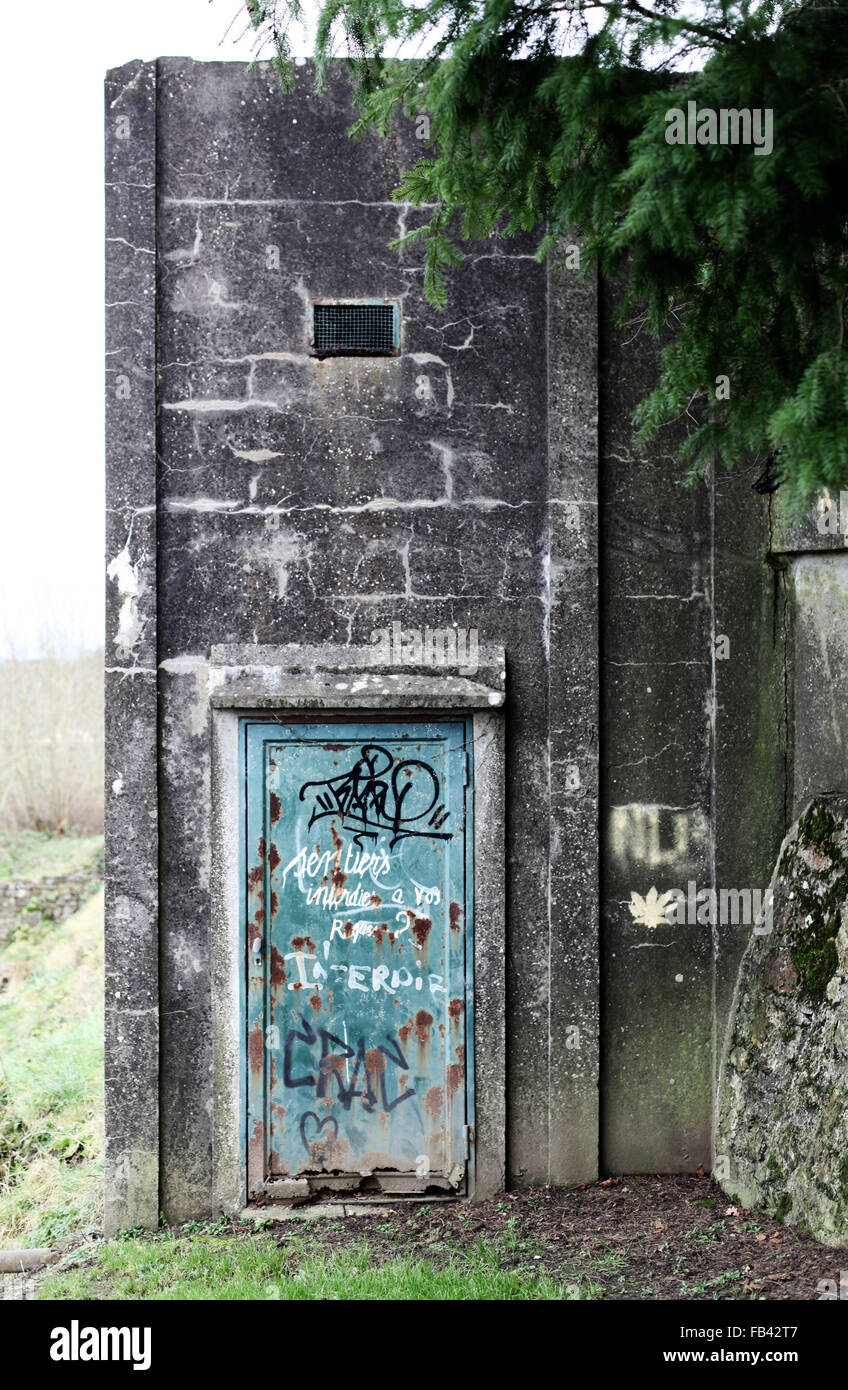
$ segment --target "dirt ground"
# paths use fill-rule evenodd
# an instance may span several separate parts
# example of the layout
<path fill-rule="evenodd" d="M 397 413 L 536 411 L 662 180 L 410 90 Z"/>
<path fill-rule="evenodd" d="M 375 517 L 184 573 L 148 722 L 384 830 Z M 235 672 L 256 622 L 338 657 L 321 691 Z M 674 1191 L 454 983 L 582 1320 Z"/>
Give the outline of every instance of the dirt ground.
<path fill-rule="evenodd" d="M 574 1189 L 547 1188 L 508 1193 L 479 1205 L 434 1202 L 426 1205 L 393 1205 L 389 1216 L 333 1221 L 317 1219 L 308 1223 L 309 1235 L 326 1248 L 337 1248 L 366 1237 L 377 1260 L 407 1253 L 439 1263 L 456 1250 L 473 1246 L 478 1239 L 496 1240 L 503 1250 L 501 1265 L 533 1263 L 561 1281 L 581 1278 L 602 1289 L 600 1296 L 608 1299 L 687 1300 L 816 1300 L 818 1280 L 838 1277 L 846 1252 L 826 1248 L 794 1228 L 733 1205 L 709 1177 L 658 1175 L 616 1178 Z M 285 1243 L 294 1223 L 286 1223 L 265 1232 Z M 297 1222 L 298 1235 L 307 1223 Z"/>

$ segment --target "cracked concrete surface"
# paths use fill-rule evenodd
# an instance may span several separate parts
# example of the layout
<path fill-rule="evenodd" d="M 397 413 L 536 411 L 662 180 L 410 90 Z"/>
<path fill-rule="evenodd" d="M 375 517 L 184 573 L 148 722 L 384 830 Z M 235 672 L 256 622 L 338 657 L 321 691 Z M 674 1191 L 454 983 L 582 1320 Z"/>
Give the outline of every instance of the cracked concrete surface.
<path fill-rule="evenodd" d="M 107 981 L 124 1020 L 107 1023 L 108 1226 L 197 1218 L 213 1210 L 210 885 L 217 871 L 210 810 L 213 711 L 223 695 L 209 661 L 213 647 L 357 649 L 380 627 L 477 627 L 481 643 L 506 649 L 506 957 L 510 984 L 499 1021 L 506 1038 L 507 1179 L 514 1183 L 583 1181 L 606 1169 L 692 1170 L 710 1161 L 716 1038 L 744 942 L 688 932 L 635 951 L 627 901 L 661 869 L 670 882 L 766 883 L 784 827 L 789 769 L 786 593 L 764 559 L 777 531 L 744 479 L 681 490 L 671 447 L 637 462 L 629 417 L 653 368 L 641 341 L 628 345 L 614 323 L 611 291 L 564 268 L 538 266 L 531 236 L 471 245 L 444 314 L 425 303 L 418 253 L 388 247 L 429 213 L 390 199 L 403 171 L 421 153 L 409 121 L 384 141 L 349 142 L 350 92 L 340 71 L 319 102 L 300 68 L 295 93 L 283 97 L 268 67 L 171 59 L 122 67 L 107 78 L 108 724 L 109 875 Z M 398 298 L 403 320 L 400 357 L 316 359 L 308 354 L 305 313 L 312 298 Z M 715 660 L 717 634 L 728 634 L 733 661 Z M 391 696 L 369 684 L 362 701 Z M 114 124 L 129 114 L 129 140 Z"/>

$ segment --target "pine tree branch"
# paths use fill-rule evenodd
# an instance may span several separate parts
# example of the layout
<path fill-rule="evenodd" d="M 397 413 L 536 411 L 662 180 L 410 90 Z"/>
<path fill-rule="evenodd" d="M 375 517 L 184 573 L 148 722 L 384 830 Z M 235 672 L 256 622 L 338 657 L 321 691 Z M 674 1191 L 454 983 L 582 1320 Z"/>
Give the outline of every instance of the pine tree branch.
<path fill-rule="evenodd" d="M 718 44 L 728 43 L 735 37 L 734 31 L 728 28 L 700 24 L 684 16 L 680 18 L 670 13 L 652 11 L 634 0 L 577 0 L 573 3 L 564 2 L 521 7 L 526 13 L 539 14 L 567 13 L 578 15 L 594 10 L 601 10 L 618 17 L 623 9 L 648 21 L 658 24 L 667 22 L 679 27 L 679 32 L 693 34 Z"/>

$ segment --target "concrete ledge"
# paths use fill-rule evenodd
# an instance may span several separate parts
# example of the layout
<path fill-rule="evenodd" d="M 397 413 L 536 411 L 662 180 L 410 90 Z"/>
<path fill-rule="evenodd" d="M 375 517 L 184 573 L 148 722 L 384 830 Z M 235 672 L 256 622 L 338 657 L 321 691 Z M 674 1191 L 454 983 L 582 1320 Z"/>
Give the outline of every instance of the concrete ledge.
<path fill-rule="evenodd" d="M 272 647 L 258 646 L 212 646 L 209 674 L 210 702 L 213 708 L 240 708 L 258 710 L 273 708 L 358 709 L 383 708 L 462 708 L 466 710 L 501 707 L 505 699 L 506 673 L 503 647 L 481 648 L 473 675 L 450 671 L 447 666 L 387 668 L 375 647 Z"/>
<path fill-rule="evenodd" d="M 39 1268 L 49 1263 L 55 1262 L 59 1257 L 59 1253 L 49 1248 L 25 1249 L 0 1251 L 0 1273 L 20 1273 Z"/>
<path fill-rule="evenodd" d="M 391 1211 L 386 1205 L 362 1206 L 350 1204 L 329 1203 L 294 1207 L 246 1207 L 239 1214 L 240 1220 L 258 1222 L 262 1221 L 279 1222 L 327 1218 L 344 1218 L 360 1216 L 391 1216 Z"/>

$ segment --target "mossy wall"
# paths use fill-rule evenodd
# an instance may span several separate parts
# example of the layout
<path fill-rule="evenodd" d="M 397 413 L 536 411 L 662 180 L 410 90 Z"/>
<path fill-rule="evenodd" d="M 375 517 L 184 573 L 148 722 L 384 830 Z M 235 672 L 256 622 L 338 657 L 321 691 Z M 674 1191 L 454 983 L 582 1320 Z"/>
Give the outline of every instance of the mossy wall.
<path fill-rule="evenodd" d="M 753 935 L 744 957 L 720 1074 L 715 1173 L 730 1196 L 746 1206 L 760 1206 L 788 1222 L 804 1227 L 824 1243 L 838 1245 L 848 1241 L 848 882 L 848 801 L 840 797 L 813 803 L 794 825 L 783 845 L 773 880 L 772 930 Z"/>

